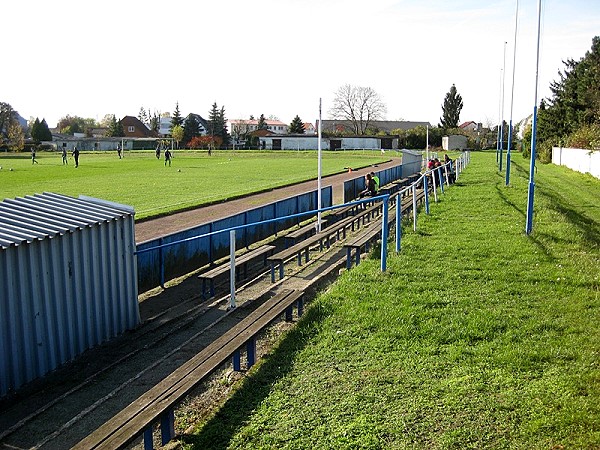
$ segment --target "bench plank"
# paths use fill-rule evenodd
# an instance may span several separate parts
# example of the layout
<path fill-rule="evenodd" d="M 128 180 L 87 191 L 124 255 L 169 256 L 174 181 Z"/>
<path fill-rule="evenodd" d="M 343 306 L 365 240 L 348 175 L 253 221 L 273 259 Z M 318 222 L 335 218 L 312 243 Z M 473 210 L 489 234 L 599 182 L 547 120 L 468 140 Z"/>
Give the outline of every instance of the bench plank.
<path fill-rule="evenodd" d="M 206 296 L 206 281 L 210 281 L 210 297 L 214 297 L 214 280 L 219 276 L 229 272 L 230 270 L 230 260 L 208 271 L 198 275 L 198 278 L 203 280 L 202 294 L 204 299 Z M 235 265 L 236 269 L 244 264 L 244 270 L 248 262 L 254 259 L 267 254 L 275 250 L 276 246 L 267 244 L 235 257 Z"/>
<path fill-rule="evenodd" d="M 302 297 L 303 291 L 286 290 L 263 303 L 240 322 L 210 344 L 203 350 L 169 375 L 160 383 L 149 390 L 110 419 L 93 433 L 76 444 L 73 448 L 84 450 L 100 448 L 120 449 L 128 445 L 170 409 L 232 355 L 238 349 L 274 320 L 290 306 Z"/>

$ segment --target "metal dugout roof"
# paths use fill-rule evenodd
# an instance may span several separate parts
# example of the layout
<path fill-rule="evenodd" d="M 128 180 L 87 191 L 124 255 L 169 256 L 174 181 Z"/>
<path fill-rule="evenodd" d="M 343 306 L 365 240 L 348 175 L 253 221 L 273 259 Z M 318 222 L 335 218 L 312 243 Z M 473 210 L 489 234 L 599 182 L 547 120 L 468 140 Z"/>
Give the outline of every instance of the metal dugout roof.
<path fill-rule="evenodd" d="M 12 199 L 6 199 L 0 202 L 0 248 L 6 248 L 57 236 L 80 229 L 134 214 L 134 210 L 128 206 L 84 196 L 77 198 L 46 192 L 41 194 Z"/>

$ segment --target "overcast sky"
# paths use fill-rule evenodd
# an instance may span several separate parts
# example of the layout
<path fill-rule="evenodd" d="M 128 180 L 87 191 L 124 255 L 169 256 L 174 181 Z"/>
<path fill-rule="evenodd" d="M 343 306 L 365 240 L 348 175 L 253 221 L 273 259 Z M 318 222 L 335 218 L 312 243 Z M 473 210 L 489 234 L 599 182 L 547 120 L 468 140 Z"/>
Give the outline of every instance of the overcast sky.
<path fill-rule="evenodd" d="M 5 1 L 1 8 L 3 45 L 0 78 L 0 101 L 9 102 L 24 118 L 44 117 L 52 128 L 65 114 L 101 119 L 107 114 L 138 116 L 140 108 L 172 113 L 178 101 L 183 115 L 193 112 L 206 117 L 213 102 L 225 107 L 227 119 L 274 115 L 288 124 L 296 114 L 305 122 L 314 122 L 318 117 L 319 97 L 323 102 L 323 118 L 327 120 L 336 89 L 345 84 L 373 87 L 387 106 L 389 120 L 428 121 L 437 126 L 445 93 L 455 84 L 465 103 L 459 120 L 498 123 L 504 42 L 506 46 L 504 117 L 508 121 L 510 114 L 516 0 L 222 0 L 218 1 L 94 0 L 82 1 L 68 0 Z M 591 47 L 593 37 L 600 34 L 600 0 L 543 0 L 539 98 L 550 96 L 548 85 L 564 67 L 562 60 L 570 58 L 580 60 Z M 537 0 L 520 0 L 513 118 L 515 122 L 531 114 L 534 104 Z"/>

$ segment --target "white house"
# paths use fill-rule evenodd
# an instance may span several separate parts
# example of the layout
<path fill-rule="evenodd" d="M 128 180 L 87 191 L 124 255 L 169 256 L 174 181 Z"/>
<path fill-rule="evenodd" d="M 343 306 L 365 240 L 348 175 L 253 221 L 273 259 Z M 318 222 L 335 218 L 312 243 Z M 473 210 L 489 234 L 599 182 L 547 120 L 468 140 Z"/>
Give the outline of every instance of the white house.
<path fill-rule="evenodd" d="M 258 120 L 251 120 L 238 119 L 234 120 L 229 120 L 227 124 L 229 132 L 232 136 L 238 136 L 247 134 L 258 129 Z M 265 120 L 267 126 L 267 130 L 277 134 L 286 134 L 288 130 L 288 125 L 278 120 L 269 120 Z"/>

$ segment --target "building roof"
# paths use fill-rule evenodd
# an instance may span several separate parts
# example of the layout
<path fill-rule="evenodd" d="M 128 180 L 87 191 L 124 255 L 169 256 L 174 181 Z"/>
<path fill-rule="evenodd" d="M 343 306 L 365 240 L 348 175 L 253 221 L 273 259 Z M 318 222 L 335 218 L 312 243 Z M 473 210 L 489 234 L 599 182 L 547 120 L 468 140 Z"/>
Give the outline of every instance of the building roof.
<path fill-rule="evenodd" d="M 430 122 L 402 121 L 371 121 L 369 124 L 369 128 L 371 128 L 386 132 L 391 132 L 398 129 L 403 130 L 407 130 L 415 128 L 419 126 L 426 127 L 426 126 L 431 127 Z M 322 130 L 327 131 L 339 132 L 352 131 L 352 122 L 348 120 L 322 120 Z"/>
<path fill-rule="evenodd" d="M 4 199 L 0 204 L 0 249 L 16 246 L 61 235 L 112 220 L 134 214 L 134 209 L 128 206 L 83 196 L 76 198 L 54 193 L 44 193 L 13 199 Z"/>
<path fill-rule="evenodd" d="M 254 120 L 246 119 L 248 120 L 240 119 L 237 119 L 233 120 L 229 120 L 228 122 L 232 124 L 253 125 L 258 125 L 258 120 L 252 119 Z M 265 119 L 265 123 L 269 126 L 286 126 L 287 128 L 287 124 L 278 120 L 275 120 Z"/>
<path fill-rule="evenodd" d="M 464 128 L 468 126 L 473 124 L 474 125 L 478 125 L 473 121 L 468 121 L 466 122 L 465 122 L 460 125 L 459 124 L 459 128 Z"/>

